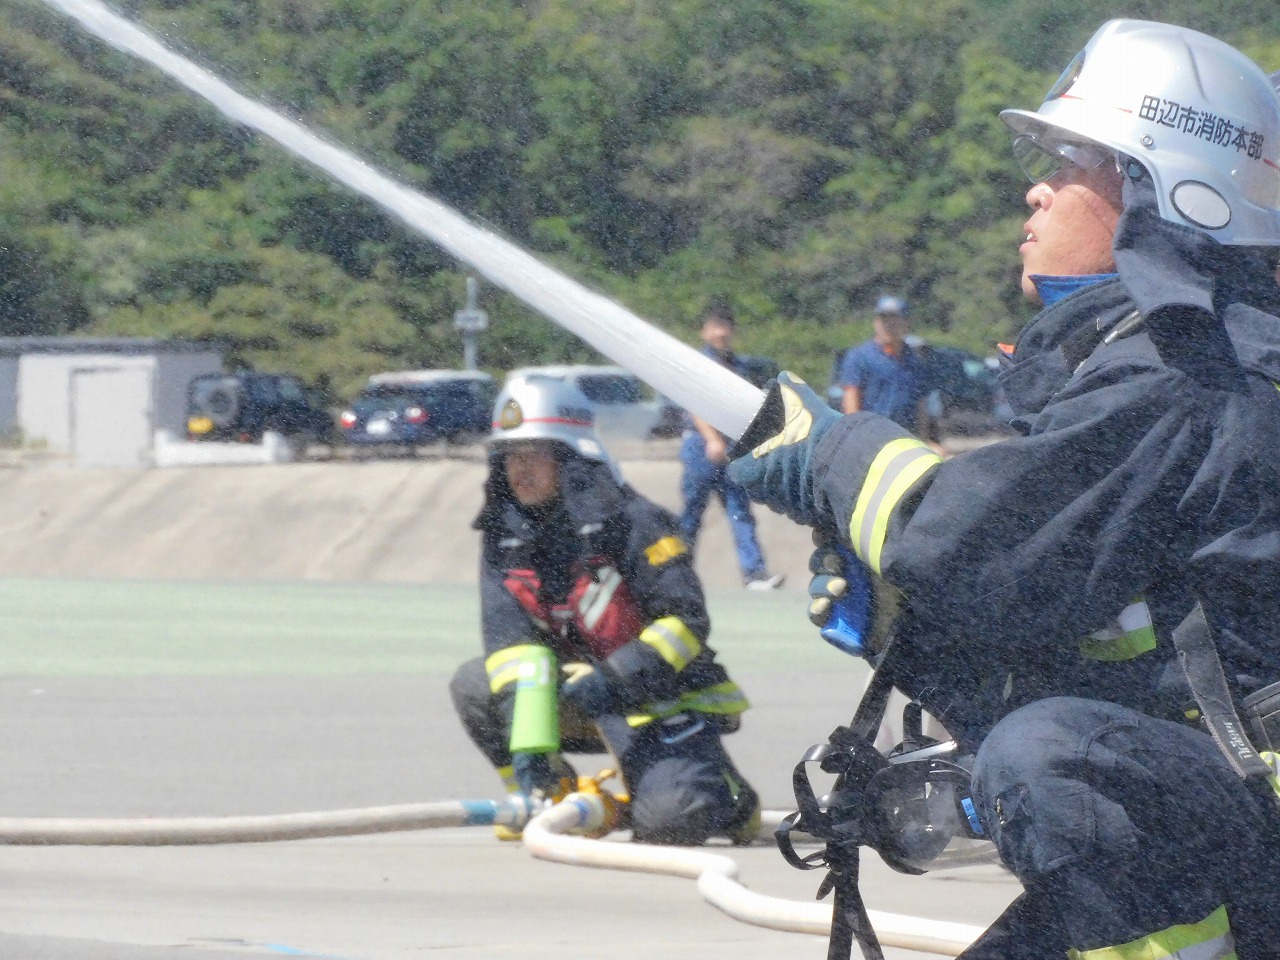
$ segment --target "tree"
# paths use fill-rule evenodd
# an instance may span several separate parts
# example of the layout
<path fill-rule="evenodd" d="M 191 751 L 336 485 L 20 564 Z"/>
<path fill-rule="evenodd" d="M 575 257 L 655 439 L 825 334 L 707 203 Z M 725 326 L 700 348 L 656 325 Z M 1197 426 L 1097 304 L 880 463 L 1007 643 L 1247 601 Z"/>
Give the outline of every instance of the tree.
<path fill-rule="evenodd" d="M 742 344 L 823 378 L 830 348 L 861 334 L 866 309 L 886 289 L 908 294 L 929 338 L 979 350 L 1020 323 L 1015 242 L 1023 194 L 997 113 L 1004 106 L 1033 107 L 1056 73 L 1102 19 L 1113 13 L 1173 18 L 1243 44 L 1265 65 L 1280 66 L 1280 10 L 1245 0 L 1187 0 L 1057 3 L 1046 0 L 741 0 L 147 0 L 131 0 L 129 11 L 233 82 L 548 261 L 691 340 L 696 315 L 712 294 L 730 295 L 743 319 Z M 250 135 L 153 71 L 85 34 L 34 0 L 11 0 L 0 16 L 0 262 L 0 320 L 13 331 L 108 331 L 230 337 L 237 357 L 317 373 L 327 364 L 342 390 L 376 367 L 455 366 L 461 350 L 451 320 L 461 301 L 464 268 L 367 202 Z M 483 361 L 492 368 L 594 356 L 589 348 L 505 297 L 493 296 Z"/>

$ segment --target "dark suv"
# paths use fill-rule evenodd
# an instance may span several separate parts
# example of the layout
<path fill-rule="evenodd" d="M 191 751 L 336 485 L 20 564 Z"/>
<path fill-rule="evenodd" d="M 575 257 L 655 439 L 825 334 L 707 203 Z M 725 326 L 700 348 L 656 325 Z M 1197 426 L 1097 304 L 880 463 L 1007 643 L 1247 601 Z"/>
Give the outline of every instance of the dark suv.
<path fill-rule="evenodd" d="M 333 443 L 334 419 L 297 376 L 247 371 L 238 371 L 224 374 L 208 374 L 193 378 L 188 387 L 187 432 L 190 439 L 250 442 L 260 442 L 265 431 L 275 431 L 293 443 Z"/>
<path fill-rule="evenodd" d="M 456 443 L 472 442 L 487 434 L 490 428 L 496 389 L 493 379 L 486 374 L 472 371 L 431 370 L 375 375 L 339 418 L 343 438 L 350 444 L 363 447 L 394 446 L 409 448 L 441 441 Z"/>

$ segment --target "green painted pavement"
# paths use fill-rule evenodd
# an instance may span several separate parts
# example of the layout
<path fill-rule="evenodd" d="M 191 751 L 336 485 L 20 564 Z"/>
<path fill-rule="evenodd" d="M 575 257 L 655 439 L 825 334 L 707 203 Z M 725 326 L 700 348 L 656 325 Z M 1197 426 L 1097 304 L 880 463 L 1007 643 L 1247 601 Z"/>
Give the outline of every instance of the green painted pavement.
<path fill-rule="evenodd" d="M 0 596 L 0 676 L 84 676 L 404 673 L 449 673 L 462 660 L 479 652 L 477 594 L 471 586 L 244 582 L 203 582 L 16 579 L 5 581 Z M 708 594 L 714 625 L 712 640 L 723 661 L 734 671 L 856 670 L 859 666 L 821 641 L 805 617 L 803 595 L 790 591 L 762 594 L 733 591 Z"/>

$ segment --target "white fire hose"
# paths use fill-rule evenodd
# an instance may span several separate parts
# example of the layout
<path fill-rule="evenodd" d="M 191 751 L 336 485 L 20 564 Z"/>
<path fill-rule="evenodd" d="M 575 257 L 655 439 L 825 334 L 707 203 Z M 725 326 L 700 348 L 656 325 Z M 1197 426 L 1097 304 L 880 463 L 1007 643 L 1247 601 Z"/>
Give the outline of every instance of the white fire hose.
<path fill-rule="evenodd" d="M 607 823 L 609 813 L 600 793 L 577 792 L 533 818 L 523 829 L 523 843 L 535 857 L 566 864 L 695 878 L 698 890 L 706 901 L 738 921 L 780 931 L 827 935 L 832 927 L 831 904 L 793 901 L 755 893 L 738 882 L 738 864 L 730 857 L 703 849 L 609 842 L 582 836 L 565 835 L 577 832 L 594 833 Z M 953 957 L 957 956 L 984 932 L 982 927 L 869 910 L 868 915 L 881 943 L 890 946 Z M 761 817 L 769 831 L 785 814 L 779 811 L 765 811 Z"/>
<path fill-rule="evenodd" d="M 617 811 L 612 798 L 596 791 L 578 791 L 530 819 L 531 809 L 519 794 L 503 800 L 455 801 L 259 816 L 165 818 L 0 818 L 0 845 L 187 845 L 276 841 L 494 824 L 524 826 L 523 843 L 536 858 L 573 865 L 692 878 L 704 899 L 736 920 L 780 931 L 825 935 L 831 930 L 831 905 L 787 900 L 755 893 L 738 883 L 738 864 L 728 856 L 702 849 L 613 842 L 579 834 L 598 835 L 608 830 Z M 979 927 L 873 911 L 868 914 L 879 938 L 885 945 L 955 957 L 983 931 Z M 761 817 L 770 832 L 785 813 L 766 810 Z"/>
<path fill-rule="evenodd" d="M 502 801 L 448 801 L 278 815 L 214 817 L 156 818 L 0 818 L 0 845 L 91 845 L 156 846 L 281 841 L 463 826 L 524 823 L 530 813 L 521 796 Z"/>

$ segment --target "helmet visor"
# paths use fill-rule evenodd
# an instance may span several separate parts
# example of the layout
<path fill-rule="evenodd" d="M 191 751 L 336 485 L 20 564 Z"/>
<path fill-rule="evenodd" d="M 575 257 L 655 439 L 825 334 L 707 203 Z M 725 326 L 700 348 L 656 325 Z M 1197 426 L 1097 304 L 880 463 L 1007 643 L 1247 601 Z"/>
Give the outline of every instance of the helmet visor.
<path fill-rule="evenodd" d="M 1014 137 L 1012 144 L 1013 154 L 1020 167 L 1032 184 L 1046 182 L 1061 173 L 1066 166 L 1086 171 L 1098 169 L 1109 161 L 1114 162 L 1114 153 L 1101 146 L 1060 141 L 1025 134 Z"/>

